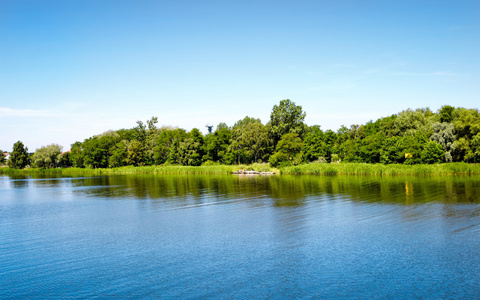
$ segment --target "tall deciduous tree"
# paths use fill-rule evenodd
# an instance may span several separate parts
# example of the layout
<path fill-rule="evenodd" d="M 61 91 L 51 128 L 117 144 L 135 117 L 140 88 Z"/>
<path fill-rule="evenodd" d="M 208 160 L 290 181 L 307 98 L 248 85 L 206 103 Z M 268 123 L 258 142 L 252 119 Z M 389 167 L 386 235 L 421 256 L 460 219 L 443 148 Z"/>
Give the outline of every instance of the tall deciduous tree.
<path fill-rule="evenodd" d="M 270 117 L 269 128 L 270 134 L 272 138 L 275 146 L 283 135 L 289 133 L 293 133 L 297 134 L 301 139 L 306 131 L 306 126 L 304 122 L 306 115 L 301 106 L 297 105 L 292 101 L 288 99 L 280 101 L 279 105 L 274 105 Z"/>
<path fill-rule="evenodd" d="M 32 158 L 33 161 L 36 167 L 43 168 L 55 168 L 58 164 L 62 149 L 62 146 L 56 144 L 52 144 L 47 146 L 44 146 L 36 150 Z"/>
<path fill-rule="evenodd" d="M 283 135 L 281 139 L 277 144 L 276 148 L 276 152 L 271 156 L 269 160 L 270 164 L 274 166 L 291 165 L 296 165 L 301 163 L 301 159 L 302 141 L 296 133 L 288 133 Z"/>
<path fill-rule="evenodd" d="M 327 154 L 327 147 L 324 138 L 324 132 L 321 130 L 319 125 L 314 125 L 316 126 L 311 126 L 305 136 L 303 144 L 304 158 L 305 161 L 310 162 L 318 159 L 322 157 L 325 158 Z"/>
<path fill-rule="evenodd" d="M 14 144 L 13 149 L 13 150 L 10 154 L 10 155 L 9 159 L 7 163 L 10 168 L 21 169 L 25 168 L 30 162 L 29 156 L 28 153 L 28 148 L 24 146 L 24 144 L 20 141 L 19 141 Z"/>

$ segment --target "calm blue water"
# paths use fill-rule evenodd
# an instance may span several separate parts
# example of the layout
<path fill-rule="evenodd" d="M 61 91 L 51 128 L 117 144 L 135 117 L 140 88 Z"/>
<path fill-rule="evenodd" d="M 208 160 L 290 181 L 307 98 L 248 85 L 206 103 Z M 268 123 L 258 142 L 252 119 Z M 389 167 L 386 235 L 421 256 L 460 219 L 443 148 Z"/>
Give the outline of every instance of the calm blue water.
<path fill-rule="evenodd" d="M 300 176 L 296 177 L 173 176 L 119 176 L 88 178 L 22 178 L 0 177 L 0 299 L 93 298 L 211 298 L 221 299 L 242 298 L 291 298 L 324 299 L 347 298 L 453 299 L 480 298 L 480 177 L 401 178 Z"/>

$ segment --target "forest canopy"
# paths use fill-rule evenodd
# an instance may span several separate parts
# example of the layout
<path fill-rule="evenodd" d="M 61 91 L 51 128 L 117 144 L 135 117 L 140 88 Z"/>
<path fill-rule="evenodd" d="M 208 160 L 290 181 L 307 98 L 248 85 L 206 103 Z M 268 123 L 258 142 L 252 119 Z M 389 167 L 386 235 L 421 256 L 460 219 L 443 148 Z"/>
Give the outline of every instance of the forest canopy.
<path fill-rule="evenodd" d="M 360 125 L 343 126 L 335 132 L 331 130 L 322 130 L 320 125 L 307 126 L 304 122 L 306 115 L 301 106 L 286 98 L 273 107 L 267 124 L 262 124 L 260 119 L 247 116 L 231 126 L 221 122 L 211 133 L 204 135 L 196 128 L 189 131 L 180 128 L 166 127 L 157 127 L 158 117 L 153 117 L 145 122 L 137 121 L 137 126 L 130 129 L 111 130 L 75 143 L 71 145 L 71 151 L 61 153 L 61 146 L 54 144 L 38 148 L 32 156 L 26 157 L 27 150 L 20 141 L 16 143 L 7 164 L 14 168 L 22 168 L 29 164 L 34 167 L 43 168 L 63 167 L 104 168 L 127 166 L 164 165 L 166 164 L 196 166 L 204 164 L 249 164 L 257 162 L 268 162 L 275 167 L 312 163 L 356 162 L 369 163 L 398 164 L 428 164 L 450 162 L 480 163 L 480 114 L 478 110 L 444 105 L 435 113 L 428 108 L 410 109 Z"/>

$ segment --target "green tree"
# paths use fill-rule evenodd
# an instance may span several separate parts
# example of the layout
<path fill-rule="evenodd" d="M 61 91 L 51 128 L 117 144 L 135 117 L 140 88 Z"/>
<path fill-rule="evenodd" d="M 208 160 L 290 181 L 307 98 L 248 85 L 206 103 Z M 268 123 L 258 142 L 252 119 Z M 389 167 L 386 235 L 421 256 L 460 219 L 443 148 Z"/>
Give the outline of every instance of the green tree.
<path fill-rule="evenodd" d="M 232 141 L 228 150 L 237 158 L 237 163 L 244 163 L 248 164 L 256 162 L 262 159 L 265 159 L 269 151 L 270 140 L 268 136 L 268 128 L 262 124 L 259 119 L 254 119 L 247 117 L 236 123 L 232 132 Z"/>
<path fill-rule="evenodd" d="M 296 133 L 288 133 L 283 135 L 281 139 L 278 143 L 276 147 L 276 152 L 271 156 L 269 161 L 272 166 L 277 167 L 275 166 L 296 165 L 301 163 L 301 159 L 302 141 Z"/>
<path fill-rule="evenodd" d="M 461 137 L 454 142 L 452 146 L 452 152 L 453 160 L 456 161 L 473 162 L 474 154 L 471 147 L 469 138 Z"/>
<path fill-rule="evenodd" d="M 55 168 L 58 164 L 60 156 L 62 152 L 62 146 L 55 144 L 50 144 L 52 145 L 44 146 L 36 150 L 32 158 L 35 165 L 40 168 Z"/>
<path fill-rule="evenodd" d="M 140 166 L 144 165 L 145 157 L 145 150 L 143 146 L 140 142 L 136 140 L 132 140 L 128 145 L 127 156 L 125 160 L 127 164 L 127 165 Z"/>
<path fill-rule="evenodd" d="M 64 168 L 72 167 L 73 165 L 71 151 L 67 151 L 59 155 L 59 159 L 58 164 L 59 167 Z"/>
<path fill-rule="evenodd" d="M 434 141 L 429 141 L 425 146 L 421 153 L 421 161 L 422 163 L 431 164 L 438 163 L 442 162 L 445 156 L 445 153 L 441 145 Z"/>
<path fill-rule="evenodd" d="M 24 146 L 24 144 L 20 141 L 19 141 L 14 144 L 13 149 L 13 150 L 10 154 L 10 155 L 9 159 L 7 163 L 10 168 L 21 169 L 25 168 L 30 162 L 30 159 L 28 153 L 28 148 Z"/>
<path fill-rule="evenodd" d="M 442 146 L 442 148 L 445 154 L 444 160 L 447 162 L 452 162 L 452 157 L 451 153 L 453 149 L 453 145 L 455 141 L 455 137 L 454 128 L 453 124 L 444 122 L 439 124 L 438 122 L 433 125 L 433 133 L 430 137 L 430 140 L 435 142 Z"/>
<path fill-rule="evenodd" d="M 273 145 L 276 145 L 282 137 L 284 135 L 288 133 L 293 133 L 297 134 L 301 139 L 306 131 L 306 126 L 304 122 L 306 115 L 301 106 L 297 105 L 293 102 L 288 99 L 280 101 L 279 105 L 274 105 L 270 117 L 269 127 L 270 135 L 273 141 Z"/>
<path fill-rule="evenodd" d="M 453 122 L 456 134 L 458 139 L 462 137 L 466 138 L 467 140 L 471 140 L 476 134 L 480 133 L 480 112 L 476 109 L 457 108 L 453 113 L 454 118 Z"/>
<path fill-rule="evenodd" d="M 418 132 L 415 136 L 407 136 L 401 137 L 400 142 L 400 148 L 404 154 L 404 158 L 403 164 L 418 164 L 422 163 L 422 151 L 424 150 L 424 146 L 428 140 L 422 132 Z"/>
<path fill-rule="evenodd" d="M 128 149 L 128 143 L 130 143 L 126 140 L 122 140 L 115 145 L 112 150 L 112 154 L 109 158 L 109 167 L 118 167 L 125 166 L 127 165 Z"/>
<path fill-rule="evenodd" d="M 232 135 L 232 132 L 225 123 L 220 123 L 217 127 L 216 131 L 212 134 L 208 134 L 204 139 L 204 148 L 205 154 L 202 161 L 207 161 L 227 163 L 228 164 L 231 160 L 226 161 L 226 156 Z"/>
<path fill-rule="evenodd" d="M 155 163 L 159 165 L 166 163 L 170 155 L 172 155 L 173 162 L 171 159 L 169 163 L 176 163 L 177 159 L 173 158 L 176 153 L 171 153 L 171 151 L 172 146 L 174 146 L 174 142 L 177 141 L 176 147 L 187 138 L 187 134 L 185 130 L 177 128 L 175 129 L 169 128 L 171 129 L 166 129 L 160 132 L 156 140 L 156 145 L 153 150 L 154 152 L 154 157 Z M 178 151 L 178 149 L 174 149 L 174 151 Z"/>
<path fill-rule="evenodd" d="M 94 168 L 107 168 L 109 165 L 109 160 L 113 153 L 115 146 L 119 141 L 119 135 L 109 132 L 108 134 L 104 134 L 90 138 L 84 141 L 83 145 L 82 155 L 83 153 L 83 163 L 85 167 Z"/>
<path fill-rule="evenodd" d="M 480 163 L 480 133 L 478 133 L 478 134 L 474 136 L 471 142 L 471 144 L 473 155 L 473 162 L 478 163 Z"/>
<path fill-rule="evenodd" d="M 453 111 L 456 109 L 453 107 L 448 105 L 443 105 L 439 111 L 440 118 L 440 122 L 442 123 L 450 123 L 453 119 Z"/>
<path fill-rule="evenodd" d="M 400 144 L 400 140 L 401 138 L 397 136 L 393 136 L 383 140 L 382 145 L 380 161 L 381 162 L 385 164 L 390 164 L 399 163 L 403 162 L 405 153 L 403 153 L 403 149 L 401 149 Z"/>
<path fill-rule="evenodd" d="M 180 164 L 182 165 L 197 166 L 201 165 L 204 154 L 204 150 L 203 143 L 204 145 L 203 137 L 202 133 L 196 128 L 194 128 L 188 133 L 188 137 L 184 141 L 179 144 L 178 148 Z"/>
<path fill-rule="evenodd" d="M 327 145 L 324 138 L 325 136 L 323 131 L 321 130 L 319 125 L 315 125 L 310 127 L 305 135 L 303 143 L 303 151 L 304 161 L 309 162 L 315 161 L 321 157 L 327 157 Z"/>
<path fill-rule="evenodd" d="M 0 152 L 0 165 L 3 165 L 6 161 L 6 157 L 3 151 L 1 149 Z"/>
<path fill-rule="evenodd" d="M 397 118 L 395 119 L 394 124 L 395 135 L 406 136 L 414 136 L 418 131 L 422 132 L 425 136 L 429 137 L 431 135 L 432 131 L 433 124 L 438 121 L 438 116 L 434 114 L 427 108 L 423 109 L 418 109 L 414 110 L 408 109 L 399 113 Z"/>
<path fill-rule="evenodd" d="M 358 153 L 361 162 L 372 163 L 379 163 L 381 160 L 381 152 L 383 140 L 385 139 L 383 132 L 379 132 L 375 134 L 368 135 L 363 139 L 361 140 L 359 150 L 358 148 Z"/>
<path fill-rule="evenodd" d="M 84 168 L 84 158 L 83 143 L 82 143 L 78 141 L 71 145 L 71 153 L 70 155 L 72 163 L 73 166 L 79 168 Z"/>

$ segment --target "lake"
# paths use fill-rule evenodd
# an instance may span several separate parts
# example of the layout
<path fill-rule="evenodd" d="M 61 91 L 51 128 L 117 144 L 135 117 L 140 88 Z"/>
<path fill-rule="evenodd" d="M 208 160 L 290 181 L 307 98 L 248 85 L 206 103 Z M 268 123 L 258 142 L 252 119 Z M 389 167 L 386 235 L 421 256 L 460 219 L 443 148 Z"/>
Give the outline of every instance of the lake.
<path fill-rule="evenodd" d="M 0 298 L 58 299 L 73 298 L 211 298 L 222 299 L 267 298 L 271 299 L 286 298 L 328 299 L 343 298 L 371 299 L 376 298 L 447 298 L 451 299 L 480 298 L 480 176 L 397 177 L 363 176 L 260 176 L 140 175 L 66 178 L 43 178 L 39 175 L 27 177 L 0 176 Z"/>

